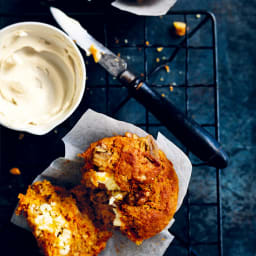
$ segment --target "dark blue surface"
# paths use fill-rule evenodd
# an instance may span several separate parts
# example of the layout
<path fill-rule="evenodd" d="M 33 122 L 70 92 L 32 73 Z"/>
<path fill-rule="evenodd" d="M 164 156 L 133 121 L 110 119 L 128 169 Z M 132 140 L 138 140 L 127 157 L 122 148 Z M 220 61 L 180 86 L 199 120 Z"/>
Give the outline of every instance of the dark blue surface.
<path fill-rule="evenodd" d="M 212 11 L 216 15 L 218 28 L 218 42 L 220 89 L 220 125 L 221 139 L 223 146 L 229 153 L 231 157 L 230 164 L 222 173 L 223 231 L 224 255 L 233 256 L 256 256 L 256 195 L 255 144 L 256 138 L 255 134 L 256 126 L 255 102 L 256 91 L 254 83 L 256 79 L 255 67 L 256 63 L 256 52 L 254 46 L 256 39 L 255 29 L 256 25 L 256 1 L 225 0 L 221 1 L 179 0 L 172 10 L 193 10 L 204 9 Z M 126 95 L 126 88 L 109 88 L 109 94 L 117 100 L 107 103 L 104 85 L 105 75 L 104 71 L 92 63 L 87 68 L 89 76 L 88 84 L 93 86 L 87 91 L 86 102 L 82 103 L 74 115 L 58 128 L 57 133 L 53 132 L 43 137 L 37 137 L 26 135 L 22 141 L 18 140 L 19 133 L 1 127 L 1 145 L 15 145 L 15 147 L 1 148 L 0 191 L 0 229 L 6 225 L 17 201 L 16 196 L 19 191 L 24 191 L 27 184 L 56 157 L 64 153 L 60 138 L 74 125 L 80 113 L 89 106 L 100 112 L 112 111 Z M 217 233 L 217 225 L 216 208 L 197 206 L 196 203 L 216 203 L 216 186 L 215 169 L 208 167 L 194 167 L 190 188 L 191 201 L 196 204 L 190 208 L 192 242 L 209 242 L 216 241 Z M 129 16 L 118 23 L 109 22 L 107 26 L 111 28 L 108 42 L 109 46 L 116 47 L 125 45 L 124 39 L 129 38 L 129 43 L 143 44 L 143 26 L 142 21 L 139 17 Z M 190 115 L 201 124 L 213 121 L 213 90 L 198 88 L 188 91 L 188 96 L 190 100 Z M 208 51 L 190 51 L 190 83 L 211 83 L 212 70 Z M 165 18 L 147 18 L 147 25 L 151 28 L 147 33 L 150 43 L 161 44 L 166 40 L 172 40 L 173 44 L 178 43 L 176 39 L 170 39 L 168 32 L 169 25 L 173 21 Z M 132 99 L 122 110 L 117 113 L 116 117 L 134 123 L 144 123 L 145 109 Z M 41 11 L 42 7 L 38 1 L 1 0 L 0 5 L 0 11 Z M 116 48 L 114 52 L 119 52 L 139 74 L 144 72 L 143 61 L 143 53 L 140 49 Z M 176 59 L 172 64 L 171 73 L 164 82 L 180 84 L 184 82 L 184 74 L 172 71 L 184 69 L 184 52 L 181 51 Z M 160 88 L 159 92 L 163 93 L 178 105 L 181 109 L 185 110 L 184 101 L 185 94 L 183 88 L 175 88 L 171 95 L 169 90 Z M 83 23 L 92 30 L 97 38 L 104 42 L 103 21 L 94 18 L 93 22 L 87 18 L 81 17 Z M 174 227 L 175 231 L 181 236 L 187 237 L 187 224 L 184 220 L 187 214 L 187 209 L 184 205 L 177 215 L 177 223 Z M 65 6 L 65 11 L 84 11 L 84 2 L 72 1 L 53 1 L 59 6 Z M 11 226 L 5 233 L 1 232 L 0 237 L 6 236 L 5 243 L 7 249 L 15 251 L 11 238 L 15 238 L 17 244 L 16 248 L 22 245 L 13 234 L 18 231 Z M 206 26 L 189 41 L 191 45 L 210 44 Z M 200 255 L 219 255 L 216 245 L 197 245 L 193 247 Z M 150 65 L 149 70 L 155 66 L 154 58 L 170 55 L 169 48 L 160 53 L 148 48 L 147 53 Z M 187 250 L 182 248 L 176 240 L 168 251 L 168 255 L 187 255 Z M 17 165 L 22 171 L 22 176 L 14 177 L 8 174 L 8 170 Z M 8 18 L 0 17 L 1 26 L 22 20 L 19 18 Z M 49 21 L 49 17 L 37 15 L 26 19 L 42 21 Z M 161 84 L 160 78 L 166 74 L 163 72 L 153 77 L 151 82 Z M 19 231 L 25 241 L 31 241 L 30 236 L 23 231 Z M 176 142 L 175 138 L 162 126 L 160 130 Z M 189 21 L 191 28 L 199 20 L 192 16 Z M 153 127 L 148 131 L 155 135 L 159 127 Z M 117 84 L 116 80 L 109 78 L 110 84 Z M 153 117 L 149 116 L 151 122 L 158 123 Z M 35 253 L 33 245 L 29 253 Z M 115 37 L 120 41 L 116 46 Z M 215 132 L 209 127 L 210 132 Z"/>

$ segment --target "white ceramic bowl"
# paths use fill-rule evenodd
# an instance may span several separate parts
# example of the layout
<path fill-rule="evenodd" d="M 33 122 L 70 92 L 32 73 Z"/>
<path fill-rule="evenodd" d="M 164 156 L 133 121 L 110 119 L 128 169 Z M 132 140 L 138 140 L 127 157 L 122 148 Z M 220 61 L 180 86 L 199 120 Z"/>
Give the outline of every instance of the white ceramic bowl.
<path fill-rule="evenodd" d="M 22 131 L 38 135 L 46 134 L 69 117 L 76 109 L 81 101 L 85 90 L 86 72 L 84 61 L 82 55 L 72 39 L 63 32 L 53 26 L 47 24 L 36 22 L 21 22 L 6 27 L 0 30 L 0 48 L 1 44 L 10 33 L 14 33 L 17 31 L 30 31 L 32 36 L 34 33 L 39 35 L 40 40 L 45 40 L 45 42 L 53 44 L 55 48 L 60 45 L 65 46 L 62 57 L 65 54 L 69 54 L 70 62 L 72 64 L 67 71 L 73 72 L 74 73 L 64 72 L 64 76 L 68 74 L 73 74 L 72 87 L 67 89 L 66 93 L 64 93 L 66 89 L 59 93 L 62 95 L 64 104 L 62 104 L 63 108 L 58 106 L 60 111 L 56 116 L 48 120 L 41 123 L 39 122 L 35 125 L 29 125 L 29 123 L 23 122 L 17 124 L 14 120 L 9 118 L 8 114 L 4 115 L 3 111 L 0 114 L 0 124 L 13 130 Z M 59 100 L 58 94 L 54 94 L 55 100 Z M 55 61 L 53 56 L 50 53 L 48 57 Z M 30 107 L 37 108 L 37 103 Z M 9 106 L 5 102 L 2 106 Z M 0 66 L 0 79 L 1 77 L 1 64 Z M 8 44 L 4 46 L 8 49 Z M 0 96 L 0 101 L 4 99 Z M 0 103 L 0 112 L 1 112 L 1 101 Z M 66 81 L 64 78 L 60 81 Z M 33 102 L 35 103 L 35 98 L 33 98 Z M 24 115 L 24 111 L 20 114 Z M 0 60 L 1 58 L 1 51 L 0 53 Z M 21 80 L 19 76 L 18 80 Z M 1 82 L 0 84 L 0 90 L 1 88 Z M 14 116 L 18 114 L 16 112 Z"/>

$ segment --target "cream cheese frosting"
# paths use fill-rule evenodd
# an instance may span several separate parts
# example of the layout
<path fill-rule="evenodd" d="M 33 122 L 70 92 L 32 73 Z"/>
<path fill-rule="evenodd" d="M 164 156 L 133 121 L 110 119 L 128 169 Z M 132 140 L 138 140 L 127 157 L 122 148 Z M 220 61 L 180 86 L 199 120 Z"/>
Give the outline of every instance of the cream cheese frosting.
<path fill-rule="evenodd" d="M 38 126 L 42 126 L 47 129 L 62 118 L 74 105 L 74 101 L 77 97 L 77 85 L 81 71 L 77 66 L 77 56 L 72 48 L 60 37 L 46 34 L 49 32 L 38 29 L 27 29 L 18 29 L 10 32 L 0 37 L 0 121 L 10 128 L 21 130 L 29 129 Z"/>

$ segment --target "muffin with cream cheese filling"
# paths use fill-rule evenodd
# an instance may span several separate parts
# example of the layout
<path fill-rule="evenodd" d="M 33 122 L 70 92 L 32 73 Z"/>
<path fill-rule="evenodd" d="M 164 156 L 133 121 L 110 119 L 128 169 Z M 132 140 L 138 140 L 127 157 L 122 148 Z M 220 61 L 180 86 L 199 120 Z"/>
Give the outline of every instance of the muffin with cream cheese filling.
<path fill-rule="evenodd" d="M 117 136 L 105 138 L 91 144 L 89 148 L 81 155 L 84 157 L 85 163 L 82 172 L 82 179 L 81 183 L 87 188 L 88 192 L 87 197 L 91 203 L 93 210 L 94 221 L 100 226 L 106 228 L 116 227 L 131 240 L 137 244 L 141 244 L 143 240 L 149 238 L 162 231 L 167 225 L 173 217 L 176 210 L 178 197 L 178 179 L 172 164 L 158 147 L 152 136 L 142 137 L 141 138 L 134 134 L 126 133 L 125 136 Z"/>
<path fill-rule="evenodd" d="M 70 192 L 63 188 L 57 186 L 53 186 L 48 180 L 35 182 L 31 187 L 30 185 L 25 195 L 19 193 L 19 204 L 16 213 L 25 217 L 36 239 L 38 244 L 44 255 L 51 256 L 93 256 L 97 255 L 105 248 L 107 240 L 111 237 L 111 232 L 100 230 L 95 227 L 88 215 L 88 208 L 84 201 L 82 208 L 80 210 L 75 199 Z M 75 194 L 80 189 L 74 189 Z"/>

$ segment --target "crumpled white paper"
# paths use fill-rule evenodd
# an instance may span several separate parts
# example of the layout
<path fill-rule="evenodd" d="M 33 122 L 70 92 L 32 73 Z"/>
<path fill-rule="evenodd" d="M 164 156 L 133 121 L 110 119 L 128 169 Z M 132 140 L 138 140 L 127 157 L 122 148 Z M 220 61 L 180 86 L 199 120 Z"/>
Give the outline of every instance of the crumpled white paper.
<path fill-rule="evenodd" d="M 139 3 L 137 0 L 117 0 L 111 4 L 113 6 L 123 11 L 126 11 L 137 15 L 150 16 L 154 16 L 165 15 L 171 7 L 175 4 L 177 0 L 144 0 Z"/>
<path fill-rule="evenodd" d="M 63 138 L 65 145 L 65 158 L 59 158 L 52 162 L 50 166 L 37 177 L 33 182 L 46 179 L 57 185 L 72 187 L 80 183 L 81 175 L 80 170 L 83 165 L 83 159 L 77 157 L 77 154 L 84 152 L 91 143 L 103 138 L 117 135 L 124 135 L 125 132 L 135 133 L 139 136 L 146 136 L 147 134 L 144 130 L 129 123 L 116 120 L 105 115 L 101 114 L 89 109 L 81 118 L 71 131 Z M 174 222 L 173 218 L 168 226 L 162 232 L 151 238 L 146 240 L 139 246 L 132 242 L 118 231 L 115 231 L 111 239 L 109 240 L 105 249 L 100 255 L 103 256 L 158 256 L 163 255 L 165 251 L 172 241 L 174 237 L 169 233 L 168 229 Z M 175 170 L 179 179 L 178 210 L 181 205 L 187 191 L 192 169 L 192 165 L 186 155 L 175 145 L 159 132 L 156 140 L 159 147 L 166 155 L 169 160 L 173 163 Z M 21 216 L 16 216 L 14 212 L 11 222 L 23 228 L 29 229 L 25 218 Z"/>

